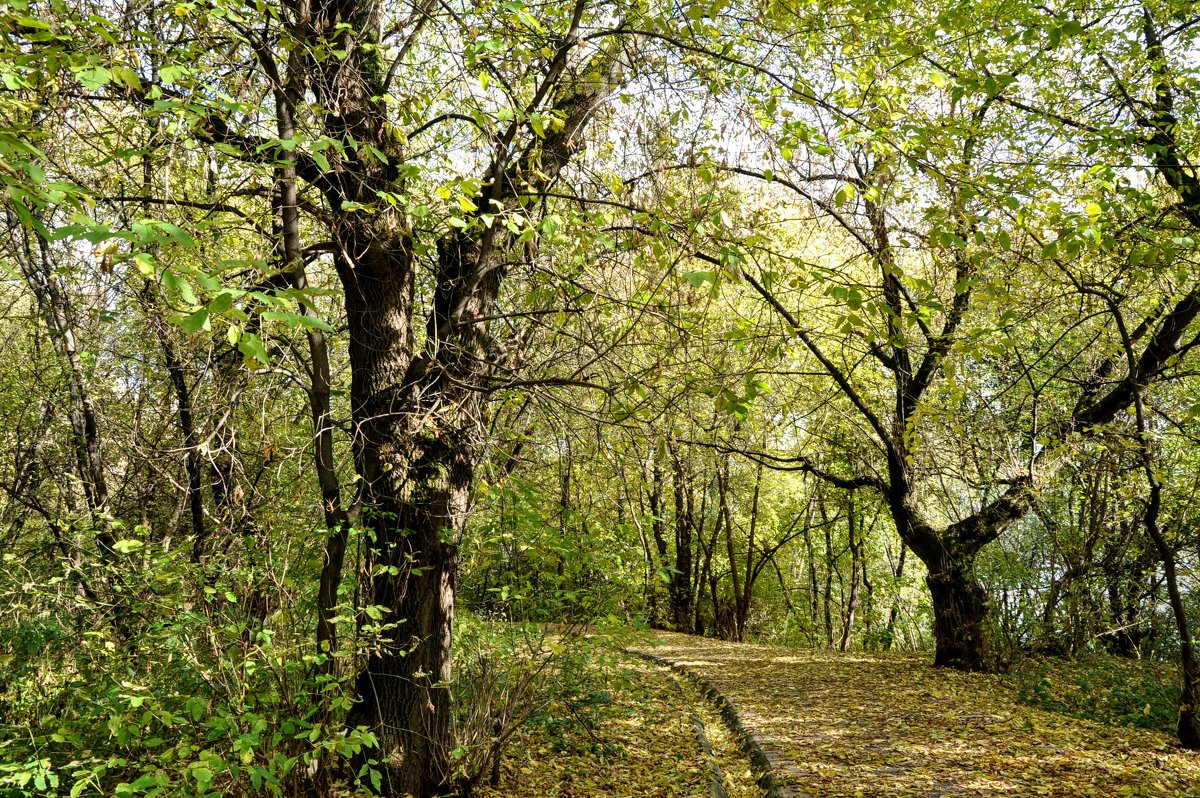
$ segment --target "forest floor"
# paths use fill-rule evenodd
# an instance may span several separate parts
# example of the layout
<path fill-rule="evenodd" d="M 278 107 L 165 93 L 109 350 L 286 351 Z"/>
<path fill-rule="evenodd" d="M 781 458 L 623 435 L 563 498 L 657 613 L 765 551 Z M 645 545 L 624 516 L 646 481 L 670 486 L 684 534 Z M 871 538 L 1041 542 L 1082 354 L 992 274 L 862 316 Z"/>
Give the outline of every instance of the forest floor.
<path fill-rule="evenodd" d="M 761 798 L 763 793 L 739 739 L 723 722 L 719 713 L 693 682 L 664 666 L 630 654 L 619 654 L 611 662 L 597 663 L 548 690 L 536 712 L 521 726 L 505 748 L 498 785 L 478 787 L 476 798 L 593 798 L 600 795 L 627 798 Z"/>
<path fill-rule="evenodd" d="M 1184 752 L 1164 733 L 1097 723 L 1018 704 L 1013 682 L 994 676 L 933 669 L 924 657 L 900 654 L 836 653 L 727 642 L 660 632 L 660 644 L 643 650 L 707 683 L 733 704 L 742 723 L 767 755 L 780 796 L 824 798 L 883 796 L 1200 796 L 1200 753 Z"/>

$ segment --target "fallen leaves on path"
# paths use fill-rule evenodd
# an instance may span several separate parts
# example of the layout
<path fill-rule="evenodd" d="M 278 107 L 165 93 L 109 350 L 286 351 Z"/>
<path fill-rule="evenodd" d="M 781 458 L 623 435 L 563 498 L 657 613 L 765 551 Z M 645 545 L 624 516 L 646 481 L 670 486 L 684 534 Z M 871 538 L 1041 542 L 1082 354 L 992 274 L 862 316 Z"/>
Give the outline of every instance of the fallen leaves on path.
<path fill-rule="evenodd" d="M 615 665 L 593 671 L 585 684 L 563 685 L 560 693 L 511 740 L 502 763 L 502 776 L 499 788 L 481 787 L 476 794 L 482 798 L 591 798 L 595 796 L 616 796 L 622 798 L 709 798 L 714 760 L 725 777 L 724 785 L 728 798 L 761 797 L 747 757 L 739 750 L 739 740 L 727 730 L 709 701 L 688 681 L 666 668 L 633 656 L 622 656 Z M 698 740 L 693 716 L 700 718 L 712 747 L 713 758 L 706 757 Z"/>
<path fill-rule="evenodd" d="M 1010 684 L 998 677 L 935 669 L 920 657 L 896 654 L 843 654 L 734 643 L 660 633 L 661 644 L 650 651 L 700 676 L 735 703 L 746 726 L 780 757 L 777 777 L 803 795 L 834 797 L 877 796 L 1200 796 L 1200 754 L 1181 751 L 1162 733 L 1103 725 L 1017 705 Z"/>

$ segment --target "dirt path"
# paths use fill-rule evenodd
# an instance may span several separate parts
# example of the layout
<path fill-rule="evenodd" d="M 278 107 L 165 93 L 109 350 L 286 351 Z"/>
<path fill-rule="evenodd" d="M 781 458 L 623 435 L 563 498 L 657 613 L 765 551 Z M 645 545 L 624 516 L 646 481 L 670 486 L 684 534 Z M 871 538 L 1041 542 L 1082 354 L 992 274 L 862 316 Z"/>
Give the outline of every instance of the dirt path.
<path fill-rule="evenodd" d="M 737 644 L 673 634 L 659 634 L 662 644 L 642 650 L 698 677 L 731 701 L 747 730 L 766 751 L 781 796 L 1086 796 L 1090 798 L 1172 796 L 1200 797 L 1200 754 L 1181 752 L 1166 735 L 1082 721 L 1014 704 L 1009 690 L 999 677 L 935 670 L 919 658 L 903 655 L 834 653 Z"/>

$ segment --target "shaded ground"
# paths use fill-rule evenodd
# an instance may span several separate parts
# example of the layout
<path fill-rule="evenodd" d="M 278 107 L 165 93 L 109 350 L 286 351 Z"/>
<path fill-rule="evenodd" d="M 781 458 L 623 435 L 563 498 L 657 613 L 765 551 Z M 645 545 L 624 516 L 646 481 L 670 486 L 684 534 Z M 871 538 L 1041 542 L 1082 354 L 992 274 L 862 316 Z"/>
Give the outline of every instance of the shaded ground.
<path fill-rule="evenodd" d="M 726 798 L 761 798 L 762 794 L 736 736 L 724 726 L 717 712 L 692 683 L 669 669 L 634 656 L 621 656 L 615 662 L 591 668 L 579 681 L 558 686 L 557 695 L 548 699 L 533 718 L 511 739 L 501 766 L 501 782 L 497 789 L 483 785 L 476 794 L 480 798 L 592 798 L 599 795 L 620 798 L 712 798 L 716 782 Z M 698 739 L 697 723 L 703 728 L 708 750 Z"/>
<path fill-rule="evenodd" d="M 1165 734 L 1097 724 L 1016 704 L 1011 686 L 998 677 L 934 669 L 921 658 L 906 655 L 842 654 L 733 643 L 672 634 L 658 634 L 661 644 L 646 651 L 702 678 L 734 703 L 744 724 L 766 750 L 785 795 L 806 796 L 1192 796 L 1200 797 L 1200 754 L 1180 751 Z"/>

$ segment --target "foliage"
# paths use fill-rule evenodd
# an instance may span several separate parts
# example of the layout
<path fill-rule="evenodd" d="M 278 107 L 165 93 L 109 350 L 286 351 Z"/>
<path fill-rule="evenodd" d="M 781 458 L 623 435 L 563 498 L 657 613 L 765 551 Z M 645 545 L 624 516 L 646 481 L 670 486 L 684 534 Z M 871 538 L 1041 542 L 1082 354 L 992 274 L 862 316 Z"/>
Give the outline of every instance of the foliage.
<path fill-rule="evenodd" d="M 1040 708 L 1102 723 L 1119 724 L 1171 733 L 1177 718 L 1177 675 L 1175 668 L 1155 661 L 1126 659 L 1094 653 L 1075 660 L 1033 658 L 1019 662 L 1007 677 L 1015 691 L 1016 700 Z"/>
<path fill-rule="evenodd" d="M 513 747 L 632 763 L 632 751 L 588 734 L 624 719 L 621 698 L 672 713 L 611 659 L 618 628 L 640 626 L 874 654 L 858 663 L 911 662 L 873 653 L 933 648 L 936 663 L 972 670 L 1060 652 L 1078 658 L 1069 683 L 1032 663 L 1016 679 L 1025 698 L 1065 712 L 1153 724 L 1195 716 L 1199 473 L 1200 179 L 1192 165 L 1200 138 L 1200 31 L 1191 2 L 868 2 L 381 0 L 0 0 L 0 548 L 0 704 L 5 726 L 0 787 L 19 793 L 161 794 L 456 791 L 466 796 Z M 1183 666 L 1179 701 L 1123 668 L 1087 658 L 1097 653 Z M 932 714 L 967 748 L 994 732 Z M 907 704 L 944 700 L 921 670 Z M 994 735 L 1020 749 L 1012 714 Z"/>
<path fill-rule="evenodd" d="M 306 618 L 273 612 L 261 620 L 248 613 L 259 582 L 278 579 L 277 563 L 210 576 L 200 574 L 174 552 L 130 538 L 124 556 L 137 561 L 137 569 L 122 569 L 128 612 L 149 619 L 135 642 L 116 644 L 97 622 L 95 611 L 76 619 L 61 613 L 60 594 L 77 592 L 68 573 L 39 582 L 29 578 L 4 596 L 9 613 L 17 622 L 4 630 L 6 687 L 0 699 L 5 720 L 3 785 L 13 795 L 208 795 L 233 790 L 286 795 L 312 771 L 333 766 L 373 743 L 369 736 L 328 723 L 328 712 L 344 711 L 350 700 L 347 683 L 321 674 L 314 655 L 296 646 L 305 636 L 289 626 Z"/>

